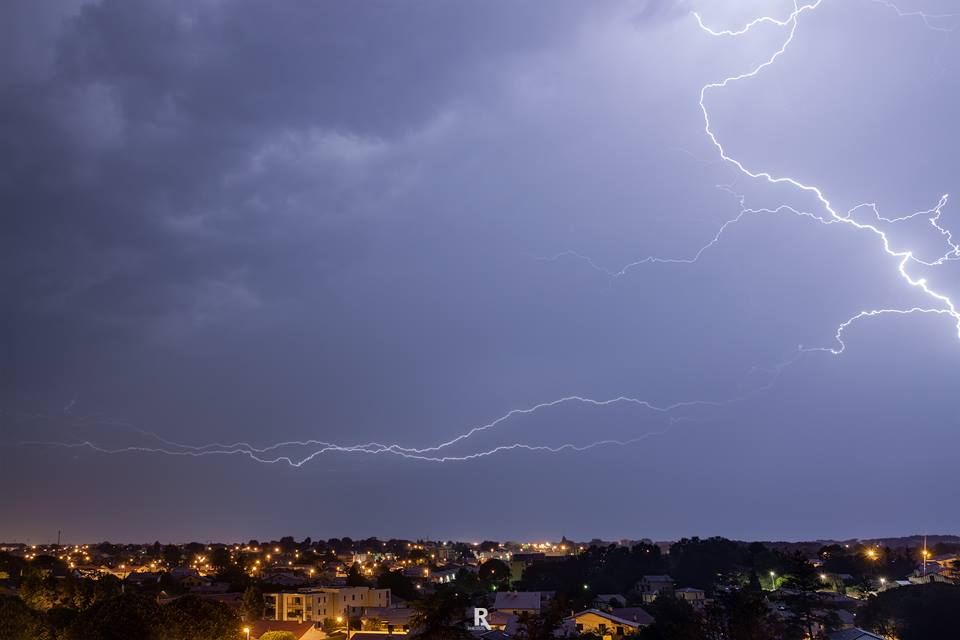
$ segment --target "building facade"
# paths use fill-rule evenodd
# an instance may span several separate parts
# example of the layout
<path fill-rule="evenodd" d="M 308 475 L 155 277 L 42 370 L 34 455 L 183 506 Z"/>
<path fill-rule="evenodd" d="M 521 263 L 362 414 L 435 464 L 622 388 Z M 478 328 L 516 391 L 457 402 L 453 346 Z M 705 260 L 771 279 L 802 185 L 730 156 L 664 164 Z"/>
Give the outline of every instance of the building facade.
<path fill-rule="evenodd" d="M 386 608 L 391 606 L 391 593 L 389 589 L 374 589 L 367 587 L 320 587 L 300 590 L 295 592 L 283 592 L 265 595 L 268 608 L 273 610 L 275 620 L 322 622 L 327 619 L 335 621 L 359 617 L 365 608 L 375 607 Z"/>

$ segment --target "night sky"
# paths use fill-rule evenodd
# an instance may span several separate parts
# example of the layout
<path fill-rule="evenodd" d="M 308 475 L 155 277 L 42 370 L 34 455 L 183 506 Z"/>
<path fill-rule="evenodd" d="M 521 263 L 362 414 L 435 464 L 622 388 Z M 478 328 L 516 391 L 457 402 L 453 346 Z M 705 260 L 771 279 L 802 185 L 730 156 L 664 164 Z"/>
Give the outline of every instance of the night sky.
<path fill-rule="evenodd" d="M 474 2 L 179 0 L 6 0 L 0 14 L 0 539 L 28 541 L 133 541 L 243 540 L 253 537 L 622 538 L 723 535 L 751 539 L 792 539 L 958 532 L 960 336 L 948 305 L 960 298 L 960 263 L 948 230 L 959 227 L 960 21 L 947 1 L 825 0 L 797 16 L 793 41 L 757 75 L 704 93 L 712 128 L 725 152 L 748 169 L 816 186 L 841 217 L 861 202 L 851 219 L 878 227 L 897 252 L 913 251 L 908 273 L 944 298 L 908 284 L 877 234 L 832 217 L 812 191 L 745 175 L 709 140 L 699 102 L 702 86 L 755 70 L 787 42 L 793 1 Z M 840 325 L 863 311 L 929 309 L 854 320 L 835 340 Z M 738 31 L 760 15 L 774 16 L 740 35 L 710 35 L 692 13 L 715 31 Z M 442 448 L 435 447 L 505 416 L 505 420 Z"/>

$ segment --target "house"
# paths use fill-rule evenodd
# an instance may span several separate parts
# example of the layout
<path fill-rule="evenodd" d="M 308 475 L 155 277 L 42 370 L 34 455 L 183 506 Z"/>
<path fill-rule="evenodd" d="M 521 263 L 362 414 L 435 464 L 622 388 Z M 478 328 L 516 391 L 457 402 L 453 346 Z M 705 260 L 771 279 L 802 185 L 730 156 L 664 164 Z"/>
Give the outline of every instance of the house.
<path fill-rule="evenodd" d="M 200 576 L 199 572 L 194 568 L 190 567 L 175 567 L 169 571 L 170 576 L 177 582 L 181 582 L 186 579 L 193 578 L 199 578 Z"/>
<path fill-rule="evenodd" d="M 880 636 L 858 628 L 852 628 L 833 632 L 827 635 L 828 640 L 885 640 Z"/>
<path fill-rule="evenodd" d="M 244 628 L 250 629 L 250 640 L 258 640 L 262 636 L 270 631 L 287 632 L 293 634 L 295 640 L 322 640 L 327 635 L 310 622 L 281 621 L 269 620 L 258 620 L 244 625 Z"/>
<path fill-rule="evenodd" d="M 595 609 L 588 609 L 575 614 L 567 619 L 572 621 L 577 632 L 581 634 L 586 633 L 595 633 L 601 636 L 617 639 L 636 633 L 642 628 L 654 622 L 654 618 L 639 607 L 615 609 L 620 615 Z M 625 615 L 629 617 L 621 617 Z"/>
<path fill-rule="evenodd" d="M 849 629 L 855 627 L 855 615 L 853 612 L 842 609 L 836 609 L 834 612 L 839 620 L 840 624 L 839 629 Z"/>
<path fill-rule="evenodd" d="M 503 631 L 511 635 L 515 633 L 518 629 L 520 624 L 519 615 L 503 611 L 498 611 L 494 610 L 489 612 L 487 618 L 487 623 L 495 630 Z"/>
<path fill-rule="evenodd" d="M 192 593 L 203 594 L 212 594 L 225 593 L 229 592 L 231 584 L 224 582 L 218 582 L 210 581 L 202 585 L 195 587 L 191 587 L 190 590 Z"/>
<path fill-rule="evenodd" d="M 677 598 L 686 602 L 692 606 L 696 610 L 701 611 L 705 608 L 706 598 L 705 591 L 697 588 L 686 587 L 684 588 L 676 589 L 674 593 Z"/>
<path fill-rule="evenodd" d="M 643 603 L 649 603 L 656 599 L 661 594 L 668 595 L 672 595 L 674 588 L 674 582 L 671 576 L 667 575 L 643 575 L 637 584 L 635 589 L 641 596 Z"/>
<path fill-rule="evenodd" d="M 517 614 L 525 613 L 539 615 L 541 608 L 541 596 L 540 592 L 498 592 L 496 595 L 493 609 L 501 612 Z"/>
<path fill-rule="evenodd" d="M 307 581 L 304 577 L 291 572 L 274 572 L 263 576 L 263 582 L 266 584 L 279 587 L 294 587 L 304 585 Z"/>
<path fill-rule="evenodd" d="M 472 635 L 479 640 L 509 640 L 514 636 L 509 633 L 499 630 L 492 630 L 490 631 L 478 631 L 472 632 Z"/>
<path fill-rule="evenodd" d="M 456 578 L 458 571 L 456 568 L 445 568 L 434 570 L 429 572 L 429 577 L 432 582 L 442 584 L 453 582 Z"/>
<path fill-rule="evenodd" d="M 366 607 L 360 618 L 362 629 L 366 631 L 385 631 L 389 633 L 404 633 L 410 631 L 410 622 L 413 615 L 413 609 L 402 609 L 391 607 Z"/>
<path fill-rule="evenodd" d="M 152 583 L 158 583 L 163 574 L 161 572 L 146 571 L 142 572 L 131 573 L 126 577 L 126 582 L 139 586 L 141 586 Z"/>
<path fill-rule="evenodd" d="M 602 607 L 600 608 L 611 607 L 616 607 L 623 606 L 626 602 L 626 597 L 620 594 L 598 594 L 595 599 L 596 603 Z"/>
<path fill-rule="evenodd" d="M 639 625 L 644 626 L 652 623 L 655 619 L 648 612 L 640 607 L 623 607 L 619 608 L 610 609 L 610 613 L 620 618 L 629 620 Z"/>
<path fill-rule="evenodd" d="M 209 578 L 200 576 L 186 576 L 178 580 L 180 585 L 191 590 L 202 590 L 208 588 L 213 584 L 213 580 Z"/>
<path fill-rule="evenodd" d="M 908 580 L 914 584 L 946 583 L 947 584 L 957 584 L 960 580 L 953 578 L 949 570 L 935 565 L 926 567 L 926 573 L 921 569 L 917 569 L 914 573 L 914 575 L 908 576 Z"/>

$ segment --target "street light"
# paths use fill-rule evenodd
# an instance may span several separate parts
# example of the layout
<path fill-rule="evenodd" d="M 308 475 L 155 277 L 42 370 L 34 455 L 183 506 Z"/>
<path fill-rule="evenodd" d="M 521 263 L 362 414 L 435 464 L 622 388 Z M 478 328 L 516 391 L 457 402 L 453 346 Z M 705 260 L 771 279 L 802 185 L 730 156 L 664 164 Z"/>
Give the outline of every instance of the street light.
<path fill-rule="evenodd" d="M 346 627 L 346 635 L 348 640 L 349 640 L 351 633 L 349 622 L 349 618 L 347 618 Z M 336 621 L 338 625 L 342 623 L 343 623 L 344 619 L 342 616 L 337 616 Z"/>
<path fill-rule="evenodd" d="M 244 626 L 243 631 L 246 635 L 246 640 L 250 640 L 250 634 L 251 630 L 249 627 L 245 627 Z"/>
<path fill-rule="evenodd" d="M 776 575 L 774 571 L 770 571 L 771 583 L 771 590 L 775 590 L 775 577 Z"/>

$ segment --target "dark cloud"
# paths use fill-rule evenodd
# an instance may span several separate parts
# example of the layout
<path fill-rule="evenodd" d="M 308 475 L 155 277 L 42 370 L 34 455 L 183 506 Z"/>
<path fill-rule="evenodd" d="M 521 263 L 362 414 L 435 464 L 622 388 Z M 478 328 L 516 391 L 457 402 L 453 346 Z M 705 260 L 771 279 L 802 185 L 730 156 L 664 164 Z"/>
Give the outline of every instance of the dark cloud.
<path fill-rule="evenodd" d="M 575 249 L 611 270 L 644 255 L 689 256 L 738 211 L 736 198 L 713 185 L 724 184 L 765 206 L 793 196 L 737 180 L 705 138 L 697 102 L 700 85 L 763 58 L 783 35 L 773 28 L 743 42 L 703 35 L 689 16 L 689 3 L 476 2 L 32 1 L 14 0 L 0 8 L 0 283 L 4 299 L 2 347 L 6 440 L 43 435 L 128 441 L 136 432 L 65 419 L 61 409 L 75 397 L 74 415 L 101 413 L 190 442 L 307 438 L 428 445 L 515 408 L 571 394 L 639 396 L 661 402 L 734 396 L 756 386 L 764 371 L 803 344 L 831 344 L 837 322 L 866 306 L 914 304 L 873 243 L 801 220 L 759 217 L 732 226 L 698 266 L 655 265 L 612 283 L 580 259 L 537 260 Z M 845 450 L 862 441 L 866 429 L 848 426 L 871 393 L 884 398 L 865 412 L 891 438 L 912 414 L 903 396 L 946 392 L 918 373 L 904 386 L 883 371 L 914 371 L 930 359 L 939 385 L 956 371 L 940 350 L 943 327 L 927 318 L 927 333 L 894 339 L 879 329 L 857 331 L 865 355 L 803 363 L 785 374 L 781 388 L 713 416 L 696 415 L 668 435 L 635 448 L 559 457 L 507 455 L 449 469 L 371 458 L 327 457 L 296 471 L 231 459 L 178 460 L 24 450 L 3 480 L 51 470 L 33 498 L 9 496 L 26 529 L 49 528 L 53 516 L 37 505 L 52 504 L 93 533 L 103 524 L 64 504 L 56 485 L 72 479 L 101 500 L 94 511 L 110 515 L 144 495 L 176 506 L 167 491 L 189 494 L 190 508 L 216 508 L 199 527 L 215 538 L 243 529 L 234 482 L 264 505 L 262 517 L 296 533 L 348 533 L 271 502 L 277 482 L 304 503 L 334 474 L 357 492 L 334 497 L 332 508 L 358 527 L 375 526 L 370 493 L 402 486 L 423 503 L 384 516 L 452 535 L 554 534 L 570 520 L 569 503 L 643 484 L 658 523 L 643 522 L 611 505 L 603 532 L 581 522 L 579 534 L 670 535 L 715 522 L 725 532 L 759 525 L 749 509 L 776 501 L 777 486 L 724 512 L 703 488 L 727 477 L 726 497 L 742 495 L 756 464 L 799 488 L 823 437 L 835 437 Z M 775 72 L 709 96 L 716 127 L 737 154 L 785 172 L 796 167 L 845 199 L 884 188 L 922 209 L 949 188 L 952 144 L 929 144 L 945 133 L 951 92 L 919 73 L 927 47 L 949 48 L 873 6 L 869 15 L 837 2 L 812 16 Z M 665 425 L 662 417 L 639 411 L 584 412 L 583 407 L 512 420 L 489 437 L 554 443 L 602 434 L 628 438 Z M 509 517 L 486 519 L 458 500 L 480 484 L 503 496 L 522 485 L 543 499 L 537 507 L 501 500 L 502 513 L 531 521 L 507 533 Z M 897 95 L 903 85 L 929 98 L 929 125 L 893 126 L 915 103 Z M 144 506 L 124 535 L 168 527 Z M 918 413 L 926 425 L 942 424 L 951 405 L 934 402 Z M 726 27 L 738 25 L 732 2 L 707 5 Z M 53 406 L 57 421 L 32 422 L 8 416 Z M 900 37 L 890 52 L 874 50 L 880 33 Z M 889 450 L 871 441 L 874 458 L 895 465 Z M 801 525 L 785 510 L 778 536 Z M 380 535 L 427 533 L 409 523 Z M 280 535 L 260 524 L 237 535 Z M 819 479 L 798 501 L 830 488 Z M 439 515 L 426 505 L 456 503 Z M 927 436 L 951 437 L 934 425 Z"/>
<path fill-rule="evenodd" d="M 27 42 L 13 59 L 26 59 L 3 93 L 2 134 L 8 154 L 2 170 L 2 206 L 8 212 L 3 255 L 20 310 L 64 313 L 143 324 L 171 315 L 242 311 L 262 298 L 295 293 L 296 274 L 346 262 L 361 249 L 362 232 L 351 219 L 366 199 L 387 188 L 397 175 L 369 175 L 367 163 L 387 164 L 396 139 L 417 131 L 470 92 L 478 92 L 512 54 L 553 44 L 568 35 L 578 10 L 562 2 L 545 11 L 532 4 L 467 5 L 384 3 L 354 7 L 302 1 L 271 6 L 256 2 L 164 3 L 107 1 L 79 6 L 76 14 L 45 22 L 47 51 Z M 39 11 L 14 2 L 8 24 L 30 25 Z M 34 67 L 30 58 L 48 58 L 47 67 Z"/>

